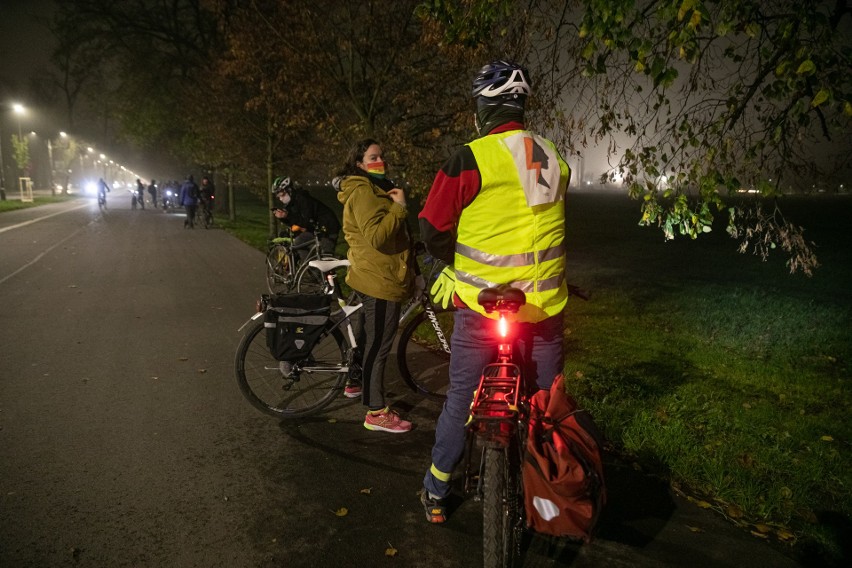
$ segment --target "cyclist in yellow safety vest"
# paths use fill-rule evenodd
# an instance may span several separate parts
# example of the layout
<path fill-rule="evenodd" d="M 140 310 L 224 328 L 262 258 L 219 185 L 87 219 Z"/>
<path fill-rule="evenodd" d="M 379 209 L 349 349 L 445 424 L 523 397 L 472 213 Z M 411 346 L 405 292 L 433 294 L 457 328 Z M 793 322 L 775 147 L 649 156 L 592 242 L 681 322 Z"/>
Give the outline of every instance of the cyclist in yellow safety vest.
<path fill-rule="evenodd" d="M 474 78 L 472 94 L 476 101 L 475 123 L 481 137 L 462 147 L 446 162 L 436 176 L 419 218 L 421 235 L 430 254 L 448 264 L 431 289 L 434 300 L 446 308 L 451 301 L 455 307 L 447 401 L 438 420 L 431 465 L 426 474 L 421 498 L 428 522 L 446 522 L 451 473 L 462 457 L 469 408 L 483 367 L 496 359 L 497 341 L 495 314 L 486 314 L 476 300 L 480 290 L 506 283 L 525 291 L 527 302 L 517 314 L 518 352 L 525 362 L 524 371 L 543 389 L 549 389 L 556 375 L 564 370 L 562 314 L 568 295 L 565 279 L 564 199 L 571 172 L 552 142 L 524 128 L 525 99 L 532 93 L 528 73 L 522 66 L 506 61 L 495 61 L 484 66 Z"/>

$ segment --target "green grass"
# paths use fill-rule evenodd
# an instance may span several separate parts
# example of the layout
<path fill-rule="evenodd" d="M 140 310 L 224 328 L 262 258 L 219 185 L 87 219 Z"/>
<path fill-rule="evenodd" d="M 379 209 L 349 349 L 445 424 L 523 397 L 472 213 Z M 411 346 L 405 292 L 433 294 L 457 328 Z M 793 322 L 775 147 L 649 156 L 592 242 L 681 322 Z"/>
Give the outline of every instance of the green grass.
<path fill-rule="evenodd" d="M 570 388 L 593 414 L 617 450 L 712 506 L 742 526 L 768 525 L 770 536 L 821 555 L 827 562 L 838 561 L 844 549 L 837 527 L 848 527 L 852 508 L 852 471 L 849 374 L 852 357 L 852 265 L 844 222 L 852 211 L 852 199 L 789 203 L 788 215 L 800 214 L 800 222 L 815 233 L 823 266 L 813 279 L 787 274 L 780 257 L 766 263 L 734 253 L 734 243 L 718 234 L 707 240 L 664 243 L 654 229 L 639 229 L 631 219 L 629 201 L 580 195 L 569 217 L 569 247 L 578 257 L 570 268 L 579 284 L 594 291 L 591 303 L 571 301 L 567 317 L 569 355 L 566 369 Z"/>
<path fill-rule="evenodd" d="M 679 240 L 666 243 L 657 229 L 637 227 L 638 205 L 622 196 L 578 194 L 568 200 L 567 239 L 569 254 L 569 281 L 593 293 L 589 302 L 571 298 L 566 312 L 567 386 L 592 412 L 615 451 L 644 470 L 662 476 L 702 505 L 712 507 L 740 525 L 829 562 L 838 561 L 844 547 L 838 526 L 848 529 L 852 506 L 852 424 L 849 419 L 852 406 L 849 381 L 852 344 L 852 237 L 846 226 L 852 212 L 852 198 L 793 200 L 785 205 L 788 216 L 807 227 L 823 265 L 812 279 L 788 274 L 780 255 L 764 263 L 752 256 L 738 254 L 721 226 L 697 241 Z M 263 250 L 267 231 L 265 205 L 257 201 L 238 204 L 239 222 L 225 228 Z"/>
<path fill-rule="evenodd" d="M 33 202 L 23 202 L 17 199 L 0 200 L 0 213 L 10 211 L 38 206 L 47 204 L 67 201 L 80 198 L 80 196 L 72 195 L 69 196 L 35 197 Z"/>

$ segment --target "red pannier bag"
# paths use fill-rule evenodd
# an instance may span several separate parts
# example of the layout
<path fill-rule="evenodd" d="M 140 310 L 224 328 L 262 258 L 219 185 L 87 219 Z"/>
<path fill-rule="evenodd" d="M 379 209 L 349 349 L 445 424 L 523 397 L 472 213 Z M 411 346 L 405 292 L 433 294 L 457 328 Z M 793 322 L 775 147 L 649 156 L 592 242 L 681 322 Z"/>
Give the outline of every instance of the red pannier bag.
<path fill-rule="evenodd" d="M 606 501 L 606 492 L 601 452 L 602 438 L 588 411 L 578 408 L 576 400 L 564 391 L 563 376 L 559 375 L 554 381 L 550 390 L 541 390 L 532 396 L 526 454 L 523 466 L 523 481 L 525 508 L 528 527 L 539 533 L 589 542 Z"/>

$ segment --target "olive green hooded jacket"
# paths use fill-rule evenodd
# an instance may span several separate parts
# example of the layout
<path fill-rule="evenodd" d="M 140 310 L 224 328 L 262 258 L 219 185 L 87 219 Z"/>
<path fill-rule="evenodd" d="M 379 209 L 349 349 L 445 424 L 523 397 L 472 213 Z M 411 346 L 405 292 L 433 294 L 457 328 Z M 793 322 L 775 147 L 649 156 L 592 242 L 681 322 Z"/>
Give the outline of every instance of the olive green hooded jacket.
<path fill-rule="evenodd" d="M 349 246 L 347 255 L 351 264 L 346 279 L 347 284 L 356 291 L 377 298 L 390 301 L 401 302 L 409 296 L 414 277 L 413 272 L 410 268 L 412 243 L 406 223 L 406 208 L 394 202 L 389 195 L 370 180 L 368 176 L 353 175 L 341 179 L 338 199 L 343 205 L 343 234 Z"/>

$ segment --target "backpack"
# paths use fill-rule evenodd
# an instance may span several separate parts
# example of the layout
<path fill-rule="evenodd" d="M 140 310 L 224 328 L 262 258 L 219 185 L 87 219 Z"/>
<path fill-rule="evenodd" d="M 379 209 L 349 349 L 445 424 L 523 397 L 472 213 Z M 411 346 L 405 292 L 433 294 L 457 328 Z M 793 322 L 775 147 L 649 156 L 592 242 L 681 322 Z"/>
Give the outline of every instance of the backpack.
<path fill-rule="evenodd" d="M 533 395 L 531 402 L 527 447 L 523 467 L 524 504 L 528 526 L 539 533 L 589 542 L 606 500 L 606 492 L 601 454 L 601 435 L 588 412 L 578 408 L 576 400 L 564 391 L 563 376 L 559 375 L 554 381 L 550 390 L 542 390 Z"/>
<path fill-rule="evenodd" d="M 281 361 L 297 361 L 308 356 L 322 333 L 330 316 L 330 295 L 278 294 L 270 298 L 270 306 L 265 313 L 264 325 L 267 335 L 267 346 L 275 359 Z"/>

